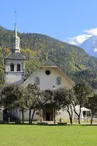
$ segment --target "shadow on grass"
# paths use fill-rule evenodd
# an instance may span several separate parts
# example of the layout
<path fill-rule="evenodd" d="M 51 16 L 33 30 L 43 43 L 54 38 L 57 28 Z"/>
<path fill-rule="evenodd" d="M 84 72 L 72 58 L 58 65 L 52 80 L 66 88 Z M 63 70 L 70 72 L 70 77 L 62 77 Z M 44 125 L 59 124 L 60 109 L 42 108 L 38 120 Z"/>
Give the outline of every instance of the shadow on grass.
<path fill-rule="evenodd" d="M 97 126 L 97 124 L 84 124 L 81 126 Z"/>
<path fill-rule="evenodd" d="M 10 122 L 8 123 L 3 121 L 1 123 L 0 121 L 0 125 L 6 125 L 4 124 L 9 125 L 30 125 L 35 126 L 33 125 L 42 126 L 65 126 L 69 124 L 66 123 L 61 123 L 51 124 L 44 122 L 39 122 L 30 124 L 28 123 L 22 123 L 18 122 L 20 123 Z"/>

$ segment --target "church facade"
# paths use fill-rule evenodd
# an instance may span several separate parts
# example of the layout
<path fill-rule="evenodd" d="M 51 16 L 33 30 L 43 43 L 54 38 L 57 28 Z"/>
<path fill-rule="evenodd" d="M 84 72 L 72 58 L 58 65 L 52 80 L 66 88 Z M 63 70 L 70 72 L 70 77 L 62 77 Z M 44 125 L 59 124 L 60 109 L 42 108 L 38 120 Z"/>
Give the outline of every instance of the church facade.
<path fill-rule="evenodd" d="M 40 90 L 42 90 L 42 91 L 47 89 L 54 90 L 58 89 L 59 88 L 64 88 L 64 87 L 68 89 L 70 89 L 74 86 L 74 82 L 64 73 L 62 71 L 55 63 L 50 60 L 47 60 L 44 64 L 29 77 L 23 84 L 24 88 L 25 87 L 30 83 L 33 84 L 37 84 L 35 85 L 39 86 Z M 46 104 L 44 108 L 41 111 L 41 117 L 42 117 L 44 121 L 53 121 L 54 114 L 54 110 L 53 106 L 49 105 L 51 104 Z M 69 119 L 67 111 L 64 109 L 65 110 L 56 111 L 56 118 L 58 119 L 62 118 L 62 119 L 66 118 L 64 119 Z M 34 118 L 37 119 L 37 111 Z M 39 120 L 39 117 L 38 118 Z"/>
<path fill-rule="evenodd" d="M 58 67 L 55 63 L 49 60 L 48 60 L 38 69 L 25 81 L 24 80 L 25 64 L 25 60 L 21 53 L 20 52 L 20 39 L 17 35 L 17 31 L 16 24 L 14 30 L 14 35 L 12 41 L 12 50 L 11 54 L 8 55 L 5 59 L 6 65 L 5 65 L 6 83 L 7 84 L 15 83 L 16 84 L 18 83 L 23 85 L 25 88 L 29 83 L 33 84 L 35 83 L 38 87 L 39 85 L 40 90 L 44 90 L 49 89 L 51 90 L 60 88 L 65 87 L 68 89 L 72 88 L 74 86 L 74 82 Z M 41 113 L 44 121 L 53 121 L 54 114 L 53 109 L 49 104 L 42 109 Z M 67 110 L 61 110 L 57 112 L 56 113 L 56 118 L 62 118 L 69 119 L 68 114 L 66 111 Z M 12 113 L 13 115 L 18 118 L 21 119 L 21 111 L 17 108 L 12 111 Z M 34 118 L 34 119 L 38 120 L 40 117 L 39 111 L 36 111 Z M 28 111 L 26 111 L 24 117 L 25 115 L 25 120 L 28 120 Z"/>

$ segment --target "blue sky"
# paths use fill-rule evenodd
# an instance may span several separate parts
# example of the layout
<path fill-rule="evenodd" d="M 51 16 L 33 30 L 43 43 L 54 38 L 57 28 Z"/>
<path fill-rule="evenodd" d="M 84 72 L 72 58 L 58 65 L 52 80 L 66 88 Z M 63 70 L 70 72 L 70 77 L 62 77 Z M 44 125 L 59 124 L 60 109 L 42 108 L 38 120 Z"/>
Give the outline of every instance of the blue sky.
<path fill-rule="evenodd" d="M 38 33 L 45 34 L 63 41 L 67 39 L 67 38 L 71 38 L 78 35 L 82 34 L 86 30 L 90 30 L 96 28 L 97 28 L 97 0 L 1 0 L 0 3 L 0 25 L 8 29 L 13 29 L 14 17 L 14 12 L 16 9 L 17 13 L 17 17 L 18 31 L 21 32 L 25 32 Z"/>

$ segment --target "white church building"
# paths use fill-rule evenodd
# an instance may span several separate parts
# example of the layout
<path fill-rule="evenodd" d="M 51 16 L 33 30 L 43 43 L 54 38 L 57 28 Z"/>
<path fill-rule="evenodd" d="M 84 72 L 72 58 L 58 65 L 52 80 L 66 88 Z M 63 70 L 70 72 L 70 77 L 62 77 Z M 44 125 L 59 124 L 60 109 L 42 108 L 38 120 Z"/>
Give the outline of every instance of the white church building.
<path fill-rule="evenodd" d="M 25 60 L 21 53 L 20 52 L 20 39 L 17 35 L 17 30 L 16 25 L 15 23 L 14 34 L 12 41 L 12 47 L 11 54 L 8 55 L 5 59 L 5 68 L 6 80 L 6 84 L 14 83 L 17 84 L 17 83 L 22 84 L 25 88 L 29 83 L 34 84 L 34 83 L 41 88 L 40 89 L 40 90 L 44 90 L 48 89 L 53 90 L 53 86 L 56 90 L 57 89 L 61 87 L 65 87 L 68 89 L 72 88 L 74 86 L 74 82 L 58 67 L 55 63 L 50 60 L 48 60 L 38 69 L 25 81 L 24 80 L 25 64 Z M 50 105 L 47 105 L 42 111 L 42 116 L 44 121 L 53 121 L 54 114 L 53 111 L 53 106 L 51 109 Z M 56 112 L 56 118 L 59 119 L 57 118 L 69 119 L 69 117 L 67 112 L 64 108 L 64 110 L 59 110 L 61 111 Z M 18 109 L 14 109 L 12 112 L 14 116 L 21 119 L 21 111 Z M 36 111 L 34 118 L 34 119 L 39 120 L 39 111 Z M 26 111 L 25 114 L 25 120 L 28 120 L 28 111 Z"/>

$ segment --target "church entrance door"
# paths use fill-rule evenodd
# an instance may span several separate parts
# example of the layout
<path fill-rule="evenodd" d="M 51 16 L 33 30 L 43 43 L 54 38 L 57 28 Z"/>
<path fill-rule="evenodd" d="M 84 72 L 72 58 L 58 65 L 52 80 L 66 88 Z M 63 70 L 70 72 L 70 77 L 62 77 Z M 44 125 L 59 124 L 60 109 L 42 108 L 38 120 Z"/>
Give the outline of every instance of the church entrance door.
<path fill-rule="evenodd" d="M 43 120 L 46 121 L 53 121 L 53 108 L 51 104 L 46 104 L 43 109 Z"/>
<path fill-rule="evenodd" d="M 46 121 L 50 121 L 50 112 L 46 112 Z"/>

